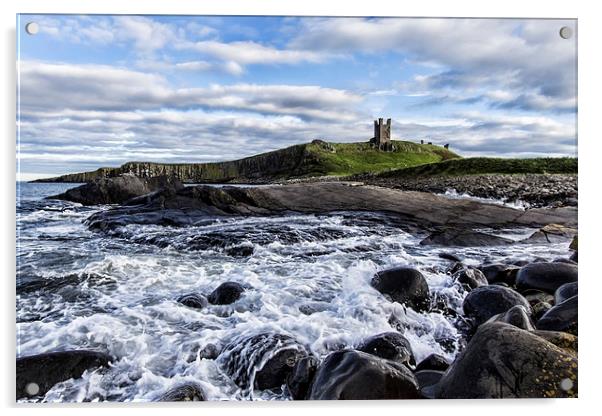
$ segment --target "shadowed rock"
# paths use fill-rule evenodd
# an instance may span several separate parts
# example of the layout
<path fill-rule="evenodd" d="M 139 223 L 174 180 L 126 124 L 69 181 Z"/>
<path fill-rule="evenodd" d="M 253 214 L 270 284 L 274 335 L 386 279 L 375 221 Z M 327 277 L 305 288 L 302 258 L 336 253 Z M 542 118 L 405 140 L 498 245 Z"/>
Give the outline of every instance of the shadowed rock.
<path fill-rule="evenodd" d="M 357 350 L 363 352 L 377 356 L 386 359 L 413 366 L 415 365 L 415 361 L 410 343 L 403 335 L 397 332 L 387 332 L 370 337 L 362 342 L 357 348 Z"/>
<path fill-rule="evenodd" d="M 305 400 L 319 364 L 318 360 L 314 356 L 309 356 L 300 359 L 296 364 L 291 374 L 287 377 L 286 382 L 287 388 L 293 400 Z"/>
<path fill-rule="evenodd" d="M 173 388 L 168 391 L 161 396 L 157 401 L 166 402 L 193 401 L 206 401 L 206 397 L 204 392 L 200 385 L 193 383 L 187 383 Z"/>
<path fill-rule="evenodd" d="M 576 295 L 553 307 L 546 312 L 537 322 L 536 327 L 541 330 L 556 331 L 566 332 L 577 335 L 578 331 L 578 296 Z"/>
<path fill-rule="evenodd" d="M 531 314 L 531 308 L 527 300 L 519 293 L 511 289 L 497 285 L 491 285 L 489 286 L 483 286 L 473 290 L 465 298 L 463 304 L 464 313 L 475 320 L 475 325 L 480 325 L 495 315 L 504 313 L 514 306 L 517 305 L 523 306 L 528 313 Z"/>
<path fill-rule="evenodd" d="M 442 356 L 438 354 L 431 354 L 420 362 L 416 367 L 415 371 L 427 370 L 431 370 L 444 371 L 450 366 L 449 362 Z"/>
<path fill-rule="evenodd" d="M 532 263 L 522 267 L 519 271 L 517 275 L 516 285 L 519 290 L 530 289 L 537 289 L 545 291 L 552 294 L 562 285 L 566 283 L 575 282 L 578 280 L 578 269 L 576 265 L 565 263 L 554 262 L 550 263 Z"/>
<path fill-rule="evenodd" d="M 408 267 L 398 267 L 378 272 L 371 281 L 372 288 L 373 287 L 392 301 L 404 304 L 418 311 L 426 310 L 429 305 L 429 289 L 425 278 L 418 270 Z"/>
<path fill-rule="evenodd" d="M 452 246 L 465 247 L 474 247 L 506 245 L 513 243 L 512 241 L 507 239 L 482 232 L 459 228 L 446 228 L 430 235 L 419 243 L 423 245 Z"/>
<path fill-rule="evenodd" d="M 564 284 L 557 289 L 554 295 L 554 300 L 555 304 L 559 304 L 572 297 L 578 295 L 578 282 L 572 282 Z"/>
<path fill-rule="evenodd" d="M 241 284 L 234 282 L 225 282 L 219 286 L 208 296 L 208 300 L 211 304 L 218 305 L 224 305 L 233 303 L 240 298 L 245 289 Z"/>
<path fill-rule="evenodd" d="M 203 296 L 196 293 L 189 293 L 191 294 L 186 294 L 179 297 L 176 301 L 188 307 L 196 309 L 202 309 L 206 307 L 208 303 L 207 299 Z"/>

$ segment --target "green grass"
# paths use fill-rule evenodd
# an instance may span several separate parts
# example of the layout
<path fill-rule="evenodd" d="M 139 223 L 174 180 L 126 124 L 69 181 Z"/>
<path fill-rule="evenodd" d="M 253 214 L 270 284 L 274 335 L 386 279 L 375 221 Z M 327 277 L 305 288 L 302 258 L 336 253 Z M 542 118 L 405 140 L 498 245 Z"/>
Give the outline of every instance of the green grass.
<path fill-rule="evenodd" d="M 315 141 L 306 145 L 306 156 L 309 168 L 306 176 L 327 175 L 343 176 L 371 172 L 375 173 L 393 169 L 398 169 L 448 160 L 461 157 L 456 154 L 440 146 L 430 145 L 424 145 L 402 141 L 393 141 L 396 150 L 389 152 L 381 151 L 372 147 L 368 142 L 358 143 L 330 143 Z"/>
<path fill-rule="evenodd" d="M 576 174 L 578 170 L 578 162 L 577 158 L 539 158 L 517 159 L 488 158 L 484 157 L 476 157 L 472 158 L 457 159 L 444 161 L 437 163 L 433 163 L 380 173 L 380 177 L 411 177 L 445 175 L 452 176 L 482 174 L 524 174 L 528 173 L 539 174 L 547 173 L 552 174 Z"/>

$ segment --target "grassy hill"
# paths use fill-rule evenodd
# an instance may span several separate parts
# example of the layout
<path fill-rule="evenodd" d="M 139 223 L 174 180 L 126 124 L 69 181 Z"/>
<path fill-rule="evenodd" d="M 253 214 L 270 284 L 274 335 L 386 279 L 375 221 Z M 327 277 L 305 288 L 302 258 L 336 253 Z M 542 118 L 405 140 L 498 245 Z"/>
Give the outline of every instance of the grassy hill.
<path fill-rule="evenodd" d="M 578 162 L 577 158 L 536 158 L 514 159 L 491 158 L 481 157 L 447 160 L 436 163 L 432 163 L 389 171 L 380 173 L 376 176 L 385 178 L 390 177 L 420 177 L 441 175 L 452 176 L 479 174 L 524 174 L 529 173 L 540 174 L 544 173 L 555 174 L 577 174 L 578 168 Z"/>
<path fill-rule="evenodd" d="M 100 168 L 95 171 L 64 175 L 59 177 L 41 180 L 43 182 L 86 182 L 102 177 L 111 177 L 126 173 L 131 173 L 137 176 L 144 177 L 163 175 L 174 175 L 184 182 L 190 183 L 241 182 L 267 182 L 284 179 L 331 175 L 344 176 L 370 172 L 375 173 L 393 169 L 397 169 L 458 158 L 458 155 L 440 146 L 432 145 L 423 145 L 410 142 L 394 141 L 395 151 L 385 152 L 372 148 L 369 143 L 330 143 L 315 139 L 312 143 L 302 144 L 233 161 L 210 163 L 167 164 L 150 162 L 129 162 L 117 168 Z"/>

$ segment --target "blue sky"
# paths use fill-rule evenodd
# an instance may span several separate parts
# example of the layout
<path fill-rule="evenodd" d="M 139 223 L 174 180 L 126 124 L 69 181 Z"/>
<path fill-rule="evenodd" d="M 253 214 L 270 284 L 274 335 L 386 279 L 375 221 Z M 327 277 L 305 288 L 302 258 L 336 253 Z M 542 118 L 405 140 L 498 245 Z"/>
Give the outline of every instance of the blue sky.
<path fill-rule="evenodd" d="M 245 17 L 21 15 L 18 23 L 20 134 L 18 153 L 22 180 L 118 165 L 132 160 L 166 162 L 205 162 L 238 158 L 320 138 L 337 142 L 365 141 L 372 136 L 372 118 L 392 117 L 394 139 L 448 143 L 460 154 L 513 157 L 576 155 L 576 36 L 566 41 L 557 34 L 562 25 L 576 29 L 574 20 L 546 20 L 355 18 Z M 41 31 L 32 37 L 23 30 L 30 20 L 38 23 Z"/>

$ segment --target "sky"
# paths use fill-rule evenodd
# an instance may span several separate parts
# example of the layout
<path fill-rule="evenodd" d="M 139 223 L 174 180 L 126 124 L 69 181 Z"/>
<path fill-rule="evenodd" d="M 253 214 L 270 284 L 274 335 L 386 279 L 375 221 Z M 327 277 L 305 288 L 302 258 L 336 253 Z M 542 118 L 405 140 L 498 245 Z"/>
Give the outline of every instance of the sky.
<path fill-rule="evenodd" d="M 373 134 L 373 118 L 392 118 L 392 139 L 444 144 L 464 156 L 524 157 L 577 155 L 576 136 L 577 89 L 576 80 L 577 38 L 562 39 L 558 30 L 565 25 L 576 31 L 575 20 L 360 18 L 203 16 L 22 15 L 18 17 L 17 151 L 19 178 L 24 180 L 92 170 L 105 166 L 118 166 L 129 161 L 150 161 L 170 163 L 232 160 L 320 138 L 332 142 L 367 141 Z M 38 22 L 40 32 L 30 36 L 23 30 L 28 22 Z"/>

